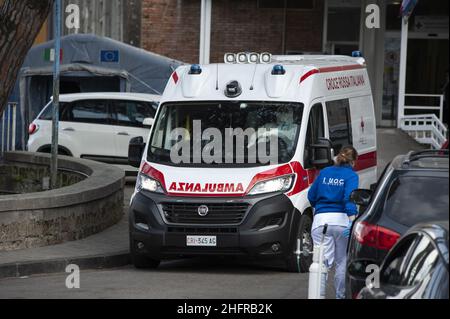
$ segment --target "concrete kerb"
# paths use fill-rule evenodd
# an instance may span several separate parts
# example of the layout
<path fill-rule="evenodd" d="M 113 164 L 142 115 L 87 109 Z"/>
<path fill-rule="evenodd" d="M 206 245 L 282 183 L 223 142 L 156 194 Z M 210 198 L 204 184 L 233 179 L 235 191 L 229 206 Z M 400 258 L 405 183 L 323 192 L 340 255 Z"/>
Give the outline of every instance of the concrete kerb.
<path fill-rule="evenodd" d="M 122 251 L 116 253 L 101 255 L 96 255 L 73 258 L 67 258 L 44 260 L 32 261 L 6 264 L 0 265 L 0 278 L 5 278 L 22 277 L 40 274 L 57 273 L 65 272 L 67 266 L 71 264 L 77 265 L 81 270 L 92 269 L 111 268 L 124 266 L 130 264 L 130 258 L 129 251 Z"/>

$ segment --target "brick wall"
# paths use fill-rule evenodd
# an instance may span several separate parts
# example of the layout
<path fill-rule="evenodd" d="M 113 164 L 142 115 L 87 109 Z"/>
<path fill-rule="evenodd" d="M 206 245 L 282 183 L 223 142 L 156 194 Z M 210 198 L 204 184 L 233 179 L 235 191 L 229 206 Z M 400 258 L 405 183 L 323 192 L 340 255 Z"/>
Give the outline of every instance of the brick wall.
<path fill-rule="evenodd" d="M 141 48 L 172 58 L 187 62 L 198 62 L 200 15 L 200 0 L 142 0 Z"/>
<path fill-rule="evenodd" d="M 267 51 L 277 55 L 283 53 L 284 9 L 266 9 L 258 8 L 256 0 L 213 0 L 212 11 L 211 52 L 211 62 L 222 62 L 224 52 L 254 51 L 259 52 Z M 193 63 L 198 61 L 200 17 L 200 0 L 142 0 L 142 25 L 141 42 L 144 49 L 187 62 Z M 321 51 L 322 43 L 323 15 L 323 0 L 316 0 L 316 6 L 314 10 L 288 10 L 286 14 L 285 50 L 298 52 Z"/>

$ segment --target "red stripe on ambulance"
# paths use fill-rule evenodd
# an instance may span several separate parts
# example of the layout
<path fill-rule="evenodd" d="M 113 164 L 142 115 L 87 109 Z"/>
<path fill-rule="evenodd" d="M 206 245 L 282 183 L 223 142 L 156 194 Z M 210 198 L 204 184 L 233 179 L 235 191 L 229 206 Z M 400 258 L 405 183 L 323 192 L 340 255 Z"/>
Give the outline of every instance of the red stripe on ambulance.
<path fill-rule="evenodd" d="M 311 76 L 315 74 L 322 73 L 336 72 L 343 71 L 355 70 L 360 69 L 364 69 L 365 67 L 364 65 L 356 64 L 356 65 L 336 66 L 319 68 L 311 70 L 306 73 L 301 77 L 300 82 L 301 83 Z"/>

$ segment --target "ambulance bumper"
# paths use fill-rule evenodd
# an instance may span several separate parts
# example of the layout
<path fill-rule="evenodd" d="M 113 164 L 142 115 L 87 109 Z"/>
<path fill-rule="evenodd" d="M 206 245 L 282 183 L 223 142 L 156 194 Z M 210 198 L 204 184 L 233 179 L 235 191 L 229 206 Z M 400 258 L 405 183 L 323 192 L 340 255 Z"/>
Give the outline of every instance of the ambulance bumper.
<path fill-rule="evenodd" d="M 299 215 L 289 198 L 283 194 L 272 194 L 268 195 L 236 198 L 176 197 L 140 192 L 134 197 L 129 211 L 130 243 L 133 247 L 133 253 L 146 255 L 154 259 L 163 259 L 187 256 L 199 256 L 206 255 L 262 257 L 270 258 L 287 256 L 291 248 L 292 238 L 291 230 L 297 228 L 292 226 L 298 222 Z M 197 208 L 202 205 L 210 207 L 209 216 L 200 217 L 197 212 Z M 193 244 L 188 240 L 191 236 L 209 239 L 208 243 Z M 246 207 L 245 212 L 236 213 L 236 208 Z"/>

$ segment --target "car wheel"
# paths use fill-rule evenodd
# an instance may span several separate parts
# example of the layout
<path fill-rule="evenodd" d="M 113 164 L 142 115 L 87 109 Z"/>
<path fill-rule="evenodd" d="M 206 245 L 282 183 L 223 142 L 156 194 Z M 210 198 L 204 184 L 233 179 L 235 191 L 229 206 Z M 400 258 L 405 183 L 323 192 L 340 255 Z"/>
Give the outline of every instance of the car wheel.
<path fill-rule="evenodd" d="M 304 273 L 309 271 L 309 268 L 312 263 L 313 242 L 311 234 L 312 220 L 310 216 L 305 214 L 301 216 L 297 229 L 296 234 L 290 246 L 291 248 L 291 252 L 287 258 L 286 265 L 287 271 L 291 272 L 300 273 Z M 298 253 L 299 250 L 300 256 Z"/>
<path fill-rule="evenodd" d="M 134 241 L 130 236 L 130 253 L 131 261 L 135 268 L 140 269 L 153 269 L 158 267 L 160 263 L 160 260 L 156 260 L 148 257 L 142 254 L 140 254 L 136 252 L 136 248 L 134 244 L 133 245 Z"/>

